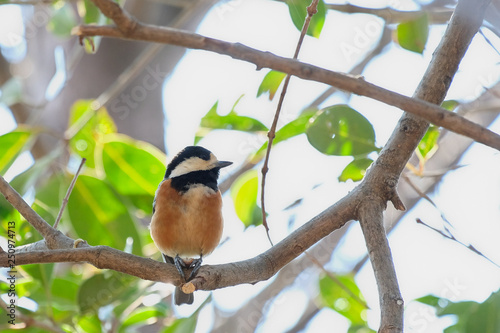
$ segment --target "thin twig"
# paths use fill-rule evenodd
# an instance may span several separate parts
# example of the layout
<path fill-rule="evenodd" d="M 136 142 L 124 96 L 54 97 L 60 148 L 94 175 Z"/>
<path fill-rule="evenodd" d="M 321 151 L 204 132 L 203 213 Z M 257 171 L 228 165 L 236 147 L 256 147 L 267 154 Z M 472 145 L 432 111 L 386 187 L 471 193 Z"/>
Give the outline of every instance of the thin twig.
<path fill-rule="evenodd" d="M 444 214 L 444 213 L 435 203 L 431 198 L 413 183 L 406 173 L 403 173 L 401 177 L 405 180 L 416 193 L 422 198 L 429 202 L 440 214 L 443 221 L 447 223 L 450 227 L 453 227 L 451 223 L 449 221 Z"/>
<path fill-rule="evenodd" d="M 276 129 L 284 99 L 286 94 L 291 75 L 287 74 L 280 97 L 272 125 L 268 133 L 269 140 L 263 166 L 262 168 L 261 201 L 263 224 L 265 228 L 267 236 L 272 247 L 273 243 L 269 234 L 269 228 L 267 223 L 265 205 L 265 186 L 266 176 L 269 169 L 268 165 L 271 148 L 275 135 Z M 317 7 L 319 0 L 312 0 L 311 4 L 307 8 L 307 14 L 296 48 L 293 59 L 297 59 L 304 39 L 307 31 L 309 27 L 312 16 L 317 13 Z"/>
<path fill-rule="evenodd" d="M 52 228 L 57 229 L 60 220 L 62 216 L 64 210 L 68 202 L 69 198 L 70 195 L 75 185 L 76 181 L 83 166 L 86 161 L 86 158 L 83 158 L 75 174 L 71 183 L 63 200 L 62 203 L 61 207 L 54 224 Z"/>
<path fill-rule="evenodd" d="M 467 245 L 459 240 L 452 234 L 448 228 L 445 228 L 447 232 L 447 233 L 444 232 L 429 225 L 424 222 L 419 218 L 417 218 L 416 221 L 419 224 L 421 224 L 426 227 L 436 232 L 442 236 L 448 239 L 456 242 L 470 250 L 476 254 L 483 257 L 485 259 L 500 269 L 500 265 L 496 263 L 478 250 L 471 244 Z"/>

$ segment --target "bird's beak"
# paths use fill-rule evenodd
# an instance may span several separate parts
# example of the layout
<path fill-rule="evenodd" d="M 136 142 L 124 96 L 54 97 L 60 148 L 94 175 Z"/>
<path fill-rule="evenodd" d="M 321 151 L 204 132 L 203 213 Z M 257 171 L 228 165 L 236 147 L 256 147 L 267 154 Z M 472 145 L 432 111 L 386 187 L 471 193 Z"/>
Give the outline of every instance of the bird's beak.
<path fill-rule="evenodd" d="M 219 161 L 216 163 L 216 167 L 221 168 L 227 167 L 228 166 L 232 164 L 233 164 L 233 162 L 227 161 Z"/>

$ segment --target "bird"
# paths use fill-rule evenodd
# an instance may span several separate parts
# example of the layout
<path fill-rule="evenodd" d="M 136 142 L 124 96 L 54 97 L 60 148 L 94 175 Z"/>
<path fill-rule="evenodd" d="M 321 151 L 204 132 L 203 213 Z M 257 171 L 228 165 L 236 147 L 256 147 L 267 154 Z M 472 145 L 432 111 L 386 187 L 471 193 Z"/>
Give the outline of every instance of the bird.
<path fill-rule="evenodd" d="M 164 178 L 159 185 L 153 201 L 153 213 L 150 225 L 150 234 L 156 246 L 162 254 L 163 258 L 166 263 L 174 264 L 183 279 L 187 282 L 194 278 L 202 262 L 202 258 L 210 254 L 218 245 L 221 238 L 223 229 L 222 198 L 217 183 L 220 169 L 229 166 L 233 162 L 225 161 L 220 161 L 207 149 L 200 146 L 188 146 L 178 153 L 167 166 Z M 176 305 L 187 304 L 192 304 L 194 300 L 193 293 L 186 294 L 177 286 L 175 292 L 174 300 Z M 185 276 L 183 268 L 192 269 L 188 279 Z"/>

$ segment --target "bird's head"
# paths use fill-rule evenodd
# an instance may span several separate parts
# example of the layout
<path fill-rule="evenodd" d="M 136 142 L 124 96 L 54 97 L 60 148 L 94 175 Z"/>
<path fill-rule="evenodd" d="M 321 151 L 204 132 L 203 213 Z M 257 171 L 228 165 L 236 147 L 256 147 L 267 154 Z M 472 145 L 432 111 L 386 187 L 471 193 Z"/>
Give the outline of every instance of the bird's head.
<path fill-rule="evenodd" d="M 185 175 L 194 172 L 199 172 L 208 171 L 212 174 L 218 175 L 221 168 L 231 165 L 233 162 L 223 161 L 218 161 L 216 157 L 207 149 L 199 146 L 188 146 L 176 155 L 169 164 L 166 171 L 165 178 L 173 178 Z"/>

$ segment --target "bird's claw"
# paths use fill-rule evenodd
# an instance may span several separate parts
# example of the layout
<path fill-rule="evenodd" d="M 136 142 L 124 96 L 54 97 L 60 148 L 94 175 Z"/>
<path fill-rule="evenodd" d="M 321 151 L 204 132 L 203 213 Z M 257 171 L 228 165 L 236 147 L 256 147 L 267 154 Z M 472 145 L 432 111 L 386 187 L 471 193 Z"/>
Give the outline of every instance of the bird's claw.
<path fill-rule="evenodd" d="M 186 281 L 190 281 L 191 280 L 195 277 L 197 272 L 201 266 L 202 262 L 202 257 L 195 259 L 188 265 L 177 255 L 174 259 L 174 264 L 180 274 L 185 279 L 184 268 L 191 269 L 192 269 L 191 273 Z"/>

